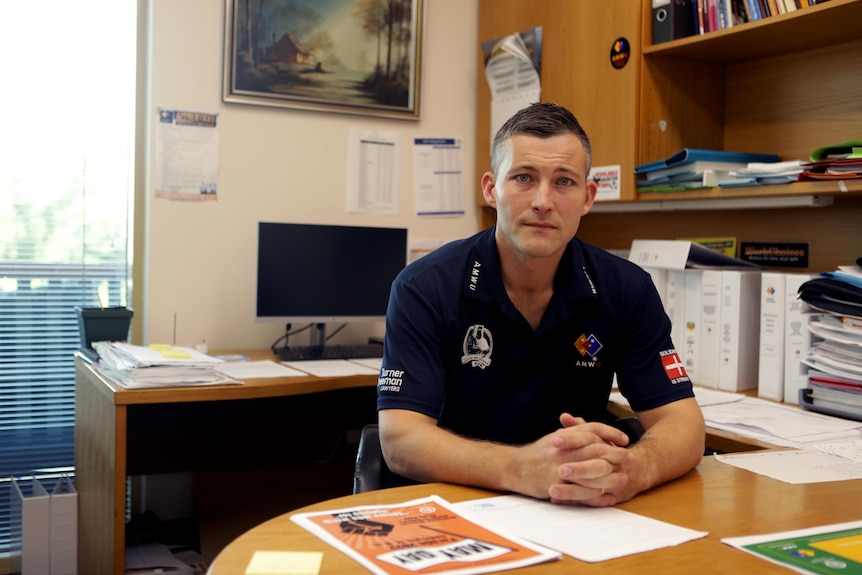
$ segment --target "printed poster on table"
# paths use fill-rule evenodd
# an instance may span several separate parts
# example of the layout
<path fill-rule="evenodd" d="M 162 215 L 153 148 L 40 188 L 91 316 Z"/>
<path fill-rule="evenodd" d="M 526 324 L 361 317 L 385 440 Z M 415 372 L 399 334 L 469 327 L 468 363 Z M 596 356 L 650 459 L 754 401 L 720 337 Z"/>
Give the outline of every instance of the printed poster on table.
<path fill-rule="evenodd" d="M 813 528 L 764 535 L 728 538 L 721 540 L 726 544 L 804 574 L 832 575 L 839 573 L 846 575 L 862 575 L 862 520 Z"/>
<path fill-rule="evenodd" d="M 447 502 L 436 495 L 399 504 L 360 506 L 336 510 L 296 514 L 291 519 L 378 575 L 438 574 L 455 575 L 468 575 L 505 570 L 561 558 L 561 554 L 487 527 L 454 508 Z"/>

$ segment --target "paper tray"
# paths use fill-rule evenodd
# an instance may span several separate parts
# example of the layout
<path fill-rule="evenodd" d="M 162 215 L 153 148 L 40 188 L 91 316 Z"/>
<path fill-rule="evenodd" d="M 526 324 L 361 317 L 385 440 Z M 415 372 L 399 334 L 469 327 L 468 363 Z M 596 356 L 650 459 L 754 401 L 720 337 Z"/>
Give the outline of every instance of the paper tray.
<path fill-rule="evenodd" d="M 812 390 L 808 388 L 799 389 L 799 405 L 805 409 L 827 415 L 839 417 L 856 421 L 862 421 L 862 413 L 840 410 L 823 406 L 813 405 Z"/>

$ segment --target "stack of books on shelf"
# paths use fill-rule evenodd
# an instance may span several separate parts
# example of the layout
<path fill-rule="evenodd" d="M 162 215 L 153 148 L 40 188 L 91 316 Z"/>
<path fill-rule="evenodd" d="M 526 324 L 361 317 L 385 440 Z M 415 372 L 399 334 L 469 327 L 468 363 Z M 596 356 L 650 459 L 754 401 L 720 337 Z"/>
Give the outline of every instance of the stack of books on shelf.
<path fill-rule="evenodd" d="M 800 404 L 807 409 L 862 421 L 862 267 L 856 266 L 840 266 L 838 271 L 824 273 L 800 285 L 798 295 L 810 308 L 814 318 L 808 325 L 813 337 L 809 352 L 802 361 L 807 367 L 808 386 L 800 394 Z"/>
<path fill-rule="evenodd" d="M 729 184 L 740 178 L 733 174 L 739 170 L 749 169 L 751 164 L 756 164 L 761 171 L 766 170 L 765 165 L 780 162 L 780 156 L 773 154 L 767 154 L 684 148 L 666 159 L 637 166 L 634 173 L 641 177 L 637 182 L 638 192 L 681 191 Z M 752 185 L 757 183 L 756 177 L 744 176 L 742 185 Z M 794 167 L 786 164 L 779 167 L 783 172 Z"/>
<path fill-rule="evenodd" d="M 788 13 L 821 3 L 827 0 L 653 0 L 653 45 L 690 36 L 704 34 L 725 29 L 777 15 Z"/>
<path fill-rule="evenodd" d="M 240 382 L 229 377 L 218 371 L 218 367 L 225 361 L 190 348 L 167 345 L 140 346 L 119 342 L 97 342 L 93 345 L 100 358 L 96 368 L 110 379 L 125 388 L 135 388 L 239 384 Z"/>
<path fill-rule="evenodd" d="M 691 241 L 673 240 L 633 240 L 628 259 L 650 272 L 671 323 L 671 336 L 680 359 L 693 383 L 698 386 L 734 392 L 754 389 L 757 385 L 758 367 L 761 266 L 717 252 Z"/>

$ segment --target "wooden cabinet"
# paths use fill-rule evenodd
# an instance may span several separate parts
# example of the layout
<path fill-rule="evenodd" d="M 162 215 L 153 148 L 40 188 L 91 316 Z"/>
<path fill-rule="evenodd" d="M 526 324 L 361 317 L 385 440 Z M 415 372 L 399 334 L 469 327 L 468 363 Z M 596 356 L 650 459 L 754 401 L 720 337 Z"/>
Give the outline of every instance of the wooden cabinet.
<path fill-rule="evenodd" d="M 710 33 L 651 46 L 651 0 L 641 0 L 635 33 L 629 30 L 633 2 L 611 3 L 588 0 L 538 2 L 539 10 L 532 11 L 533 2 L 480 1 L 480 41 L 536 25 L 546 26 L 542 100 L 555 100 L 572 108 L 593 138 L 597 165 L 620 163 L 623 173 L 621 202 L 604 205 L 582 220 L 579 237 L 608 249 L 627 249 L 634 237 L 667 238 L 702 236 L 736 236 L 738 240 L 811 243 L 810 271 L 823 271 L 862 257 L 862 179 L 675 193 L 636 193 L 632 171 L 635 165 L 662 159 L 685 147 L 776 153 L 784 159 L 805 159 L 817 147 L 849 140 L 862 140 L 862 0 L 836 0 Z M 627 72 L 638 77 L 634 85 L 603 70 L 599 56 L 611 36 L 626 35 L 632 43 L 633 54 Z M 477 172 L 486 170 L 489 92 L 485 80 L 479 79 Z M 789 204 L 765 209 L 752 209 L 764 197 Z M 809 203 L 832 204 L 826 207 L 788 207 L 802 198 L 816 198 Z M 624 26 L 614 17 L 598 18 L 606 11 L 627 20 Z M 493 224 L 493 211 L 485 212 L 482 225 Z M 739 200 L 732 209 L 718 205 L 728 199 Z M 629 96 L 616 94 L 616 90 L 633 90 Z M 592 45 L 595 56 L 581 46 Z M 602 98 L 614 99 L 602 108 Z M 620 83 L 610 86 L 608 76 Z M 562 65 L 561 79 L 554 78 Z M 593 99 L 580 95 L 587 90 Z"/>
<path fill-rule="evenodd" d="M 622 186 L 627 192 L 626 199 L 634 199 L 634 168 L 636 164 L 636 123 L 638 84 L 638 65 L 637 50 L 640 45 L 641 16 L 631 0 L 479 0 L 479 39 L 481 43 L 539 26 L 544 30 L 541 69 L 542 101 L 556 102 L 572 110 L 591 138 L 594 153 L 593 166 L 620 164 L 623 176 Z M 490 121 L 491 99 L 489 87 L 484 75 L 484 63 L 480 63 L 477 104 L 476 166 L 477 178 L 490 169 Z M 627 40 L 633 51 L 628 64 L 618 69 L 611 64 L 611 52 L 615 41 L 620 38 Z M 494 211 L 486 206 L 477 183 L 476 200 L 483 207 L 480 226 L 487 227 L 494 224 Z"/>

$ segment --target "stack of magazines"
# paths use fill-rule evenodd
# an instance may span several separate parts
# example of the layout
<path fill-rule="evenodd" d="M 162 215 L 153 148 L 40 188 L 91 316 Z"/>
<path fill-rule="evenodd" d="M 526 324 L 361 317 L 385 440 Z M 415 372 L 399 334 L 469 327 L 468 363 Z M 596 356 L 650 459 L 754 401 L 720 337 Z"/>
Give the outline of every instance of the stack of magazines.
<path fill-rule="evenodd" d="M 100 358 L 98 364 L 99 371 L 123 387 L 130 388 L 235 384 L 239 382 L 221 373 L 217 369 L 223 360 L 202 353 L 194 349 L 167 345 L 138 346 L 119 342 L 98 342 L 93 344 Z"/>
<path fill-rule="evenodd" d="M 862 267 L 857 266 L 840 266 L 838 271 L 821 273 L 818 277 L 802 284 L 798 293 L 799 297 L 808 304 L 817 317 L 808 324 L 814 338 L 808 354 L 802 361 L 810 368 L 808 374 L 808 388 L 801 390 L 800 405 L 812 410 L 862 421 Z"/>
<path fill-rule="evenodd" d="M 814 180 L 840 180 L 862 178 L 862 141 L 853 140 L 819 148 L 811 153 L 811 162 L 799 177 L 799 181 Z"/>

